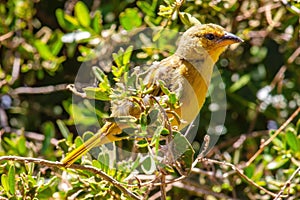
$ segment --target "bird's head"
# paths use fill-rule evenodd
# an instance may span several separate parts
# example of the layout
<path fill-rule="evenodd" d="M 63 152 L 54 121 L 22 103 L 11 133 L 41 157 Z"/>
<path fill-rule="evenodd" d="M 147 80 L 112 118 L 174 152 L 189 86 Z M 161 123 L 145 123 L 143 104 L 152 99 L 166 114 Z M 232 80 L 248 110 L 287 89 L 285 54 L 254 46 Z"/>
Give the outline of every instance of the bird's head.
<path fill-rule="evenodd" d="M 220 54 L 224 52 L 228 45 L 235 43 L 239 43 L 243 41 L 242 39 L 232 33 L 226 32 L 224 28 L 218 25 L 212 24 L 204 24 L 200 25 L 197 25 L 190 28 L 183 34 L 181 39 L 176 53 L 184 58 L 188 60 L 191 59 L 196 59 L 200 56 L 204 54 L 209 55 L 212 59 L 214 63 L 218 60 Z"/>

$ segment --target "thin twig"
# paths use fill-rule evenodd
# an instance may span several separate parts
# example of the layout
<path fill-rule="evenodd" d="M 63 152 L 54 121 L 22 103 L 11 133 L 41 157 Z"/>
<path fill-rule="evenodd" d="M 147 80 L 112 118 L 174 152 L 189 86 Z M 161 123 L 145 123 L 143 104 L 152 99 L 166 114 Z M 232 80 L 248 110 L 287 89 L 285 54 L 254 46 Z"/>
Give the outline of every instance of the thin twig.
<path fill-rule="evenodd" d="M 123 185 L 113 178 L 103 172 L 97 168 L 96 168 L 92 166 L 88 166 L 73 164 L 68 167 L 68 169 L 81 170 L 85 170 L 93 173 L 94 174 L 98 175 L 103 179 L 109 182 L 116 187 L 126 195 L 132 199 L 138 200 L 141 198 L 140 197 L 136 195 L 129 190 L 124 187 L 123 186 Z M 62 163 L 57 161 L 55 162 L 42 159 L 25 157 L 13 156 L 1 156 L 0 158 L 0 162 L 2 161 L 6 161 L 10 160 L 24 163 L 28 163 L 28 162 L 49 167 L 62 168 L 66 166 Z"/>
<path fill-rule="evenodd" d="M 161 191 L 158 191 L 158 192 L 154 194 L 150 197 L 149 198 L 148 200 L 155 200 L 162 196 L 161 193 Z M 167 191 L 171 190 L 172 189 L 172 185 L 167 185 L 166 190 Z"/>
<path fill-rule="evenodd" d="M 161 181 L 160 190 L 161 194 L 160 197 L 161 195 L 161 200 L 166 200 L 166 184 L 165 183 L 166 179 L 166 175 L 162 172 L 161 177 Z"/>
<path fill-rule="evenodd" d="M 264 149 L 267 145 L 269 145 L 286 126 L 298 115 L 300 111 L 300 107 L 298 107 L 292 115 L 283 123 L 279 129 L 275 131 L 275 132 L 270 138 L 260 145 L 260 147 L 258 151 L 250 158 L 246 164 L 246 166 L 249 166 L 257 157 Z"/>
<path fill-rule="evenodd" d="M 20 87 L 15 89 L 10 92 L 11 95 L 28 94 L 45 94 L 60 91 L 67 90 L 67 88 L 68 84 L 58 84 L 60 85 L 55 85 L 39 87 Z"/>
<path fill-rule="evenodd" d="M 274 200 L 278 200 L 282 195 L 282 194 L 287 187 L 291 184 L 292 180 L 300 171 L 300 165 L 293 173 L 290 177 L 286 182 L 284 186 L 282 187 L 280 191 L 274 199 Z"/>
<path fill-rule="evenodd" d="M 20 70 L 21 59 L 20 58 L 20 54 L 21 53 L 17 52 L 16 51 L 13 64 L 12 73 L 12 77 L 9 83 L 11 85 L 18 79 Z"/>
<path fill-rule="evenodd" d="M 8 125 L 8 117 L 4 109 L 0 107 L 0 126 L 3 127 L 7 127 Z"/>
<path fill-rule="evenodd" d="M 76 90 L 78 89 L 76 89 L 74 84 L 71 84 L 67 85 L 67 87 L 68 91 L 69 90 L 74 94 L 81 97 L 82 98 L 86 98 L 87 97 L 86 93 L 82 93 L 78 91 Z"/>
<path fill-rule="evenodd" d="M 290 64 L 294 62 L 297 57 L 299 56 L 300 52 L 300 47 L 298 47 L 288 59 L 287 62 L 288 63 Z"/>
<path fill-rule="evenodd" d="M 237 167 L 233 164 L 227 162 L 215 160 L 211 159 L 203 158 L 199 161 L 208 161 L 206 162 L 214 163 L 220 165 L 224 165 L 229 167 L 237 173 L 240 177 L 244 178 L 247 182 L 263 191 L 268 194 L 272 196 L 272 197 L 276 197 L 278 195 L 270 191 L 259 185 L 245 175 L 244 174 L 242 170 Z M 286 195 L 282 195 L 279 197 L 287 197 Z"/>
<path fill-rule="evenodd" d="M 11 37 L 11 35 L 12 37 L 14 33 L 15 32 L 11 31 L 5 34 L 0 36 L 0 42 L 1 42 Z"/>

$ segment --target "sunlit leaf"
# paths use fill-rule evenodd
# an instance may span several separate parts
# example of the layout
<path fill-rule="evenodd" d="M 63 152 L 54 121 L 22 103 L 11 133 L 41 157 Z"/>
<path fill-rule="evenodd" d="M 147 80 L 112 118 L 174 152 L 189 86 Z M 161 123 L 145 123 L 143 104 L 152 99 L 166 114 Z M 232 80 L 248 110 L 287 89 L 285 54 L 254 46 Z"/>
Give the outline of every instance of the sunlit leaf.
<path fill-rule="evenodd" d="M 291 128 L 287 130 L 285 134 L 288 145 L 290 146 L 292 150 L 296 152 L 300 152 L 300 139 L 296 137 L 298 136 L 295 135 L 295 130 L 292 130 Z"/>
<path fill-rule="evenodd" d="M 52 53 L 52 52 L 49 48 L 49 46 L 48 46 L 40 40 L 36 39 L 34 43 L 34 45 L 37 49 L 41 57 L 46 60 L 54 60 L 55 58 L 55 57 Z"/>
<path fill-rule="evenodd" d="M 249 74 L 246 74 L 244 75 L 229 88 L 229 92 L 232 93 L 233 93 L 238 90 L 245 86 L 245 85 L 249 83 L 250 79 L 251 78 Z"/>
<path fill-rule="evenodd" d="M 15 195 L 16 190 L 15 189 L 16 185 L 14 184 L 16 184 L 15 177 L 16 179 L 15 174 L 15 166 L 13 165 L 11 165 L 9 169 L 7 179 L 8 177 L 9 190 L 10 194 Z"/>
<path fill-rule="evenodd" d="M 140 27 L 142 24 L 142 20 L 138 12 L 138 9 L 134 8 L 128 8 L 123 12 L 121 13 L 119 18 L 120 20 L 120 22 L 124 29 L 128 30 L 132 30 L 134 28 Z"/>
<path fill-rule="evenodd" d="M 69 133 L 69 131 L 67 127 L 63 121 L 59 119 L 57 120 L 56 121 L 56 122 L 60 131 L 60 133 L 64 136 L 62 137 L 67 138 Z"/>
<path fill-rule="evenodd" d="M 87 98 L 92 99 L 100 100 L 105 101 L 109 101 L 110 99 L 110 93 L 106 92 L 108 91 L 103 91 L 103 89 L 98 87 L 97 88 L 93 87 L 85 87 L 87 88 L 83 88 L 83 90 L 86 94 Z"/>
<path fill-rule="evenodd" d="M 7 193 L 11 192 L 10 191 L 10 188 L 7 175 L 6 174 L 2 174 L 1 178 L 1 182 L 2 186 Z"/>
<path fill-rule="evenodd" d="M 285 164 L 289 161 L 289 158 L 282 158 L 282 156 L 279 156 L 275 158 L 276 159 L 272 161 L 267 165 L 267 169 L 274 170 L 279 168 Z"/>
<path fill-rule="evenodd" d="M 97 10 L 94 15 L 94 17 L 92 21 L 92 25 L 93 29 L 96 33 L 100 34 L 100 32 L 102 29 L 102 16 L 100 11 L 98 10 Z"/>
<path fill-rule="evenodd" d="M 78 1 L 75 6 L 74 12 L 75 10 L 75 15 L 81 25 L 85 27 L 89 27 L 90 23 L 91 23 L 91 21 L 88 8 L 87 7 L 82 1 Z"/>

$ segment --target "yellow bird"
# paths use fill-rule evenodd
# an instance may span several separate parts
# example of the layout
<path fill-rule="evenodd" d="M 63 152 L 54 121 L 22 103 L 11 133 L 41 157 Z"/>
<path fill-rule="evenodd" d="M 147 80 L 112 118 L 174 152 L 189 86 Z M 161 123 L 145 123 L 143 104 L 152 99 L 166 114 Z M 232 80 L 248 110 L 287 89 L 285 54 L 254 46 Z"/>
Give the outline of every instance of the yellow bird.
<path fill-rule="evenodd" d="M 183 129 L 187 125 L 192 122 L 200 111 L 205 101 L 206 95 L 211 78 L 214 64 L 218 61 L 219 57 L 226 49 L 230 44 L 243 42 L 243 40 L 231 33 L 225 31 L 223 27 L 213 24 L 204 24 L 200 25 L 196 25 L 190 28 L 182 35 L 177 49 L 175 53 L 159 62 L 155 62 L 149 67 L 143 80 L 146 85 L 151 86 L 158 86 L 160 80 L 172 92 L 179 94 L 180 107 L 173 110 L 185 123 L 181 123 L 177 124 L 179 130 Z M 122 132 L 123 126 L 115 122 L 106 122 L 100 130 L 83 144 L 68 154 L 62 161 L 68 167 L 84 154 L 93 148 L 108 143 L 124 139 L 124 137 L 118 137 Z M 133 107 L 133 103 L 126 100 L 119 102 L 111 102 L 112 106 L 111 108 L 112 112 L 111 117 L 127 116 L 130 115 L 139 117 L 140 111 Z M 153 90 L 153 96 L 159 95 Z"/>

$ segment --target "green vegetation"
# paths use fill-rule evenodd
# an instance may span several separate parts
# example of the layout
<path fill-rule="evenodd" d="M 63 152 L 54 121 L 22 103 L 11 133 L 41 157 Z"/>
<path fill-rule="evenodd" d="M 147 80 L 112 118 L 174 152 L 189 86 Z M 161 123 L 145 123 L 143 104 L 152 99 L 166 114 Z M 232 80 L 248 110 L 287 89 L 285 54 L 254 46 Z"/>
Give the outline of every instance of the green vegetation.
<path fill-rule="evenodd" d="M 112 199 L 156 198 L 178 199 L 279 199 L 280 195 L 294 199 L 300 198 L 300 70 L 299 25 L 300 1 L 266 1 L 254 0 L 232 1 L 147 1 L 120 0 L 108 1 L 53 1 L 9 0 L 0 4 L 0 158 L 0 198 L 7 199 Z M 95 150 L 75 163 L 80 164 L 65 168 L 55 161 L 60 161 L 69 150 L 79 146 L 110 118 L 109 101 L 115 97 L 111 94 L 124 92 L 115 88 L 115 84 L 122 79 L 130 86 L 139 81 L 137 76 L 127 76 L 132 66 L 152 63 L 174 53 L 176 34 L 197 23 L 216 23 L 245 40 L 243 44 L 233 45 L 221 57 L 216 66 L 222 77 L 226 92 L 227 107 L 223 133 L 214 148 L 203 158 L 197 160 L 201 144 L 207 139 L 206 134 L 215 106 L 209 96 L 201 112 L 198 133 L 191 145 L 185 137 L 175 131 L 171 134 L 174 138 L 173 152 L 186 152 L 177 158 L 177 165 L 153 159 L 166 151 L 159 151 L 161 144 L 160 135 L 170 136 L 170 130 L 162 125 L 155 125 L 152 141 L 142 138 L 153 117 L 157 116 L 166 105 L 156 105 L 155 109 L 148 109 L 137 119 L 128 118 L 116 119 L 140 125 L 130 132 L 138 130 L 141 139 L 134 144 L 138 153 L 148 153 L 151 145 L 158 155 L 142 156 L 131 152 L 134 140 L 125 140 Z M 138 44 L 141 48 L 136 50 L 127 40 L 136 37 L 137 31 L 145 28 L 155 29 L 149 35 L 145 32 L 142 42 L 150 41 L 151 45 Z M 177 106 L 177 97 L 161 84 L 161 89 L 169 98 L 168 106 Z M 126 95 L 147 91 L 141 83 L 138 90 Z M 213 81 L 211 92 L 222 86 Z M 128 152 L 120 152 L 120 147 Z"/>

